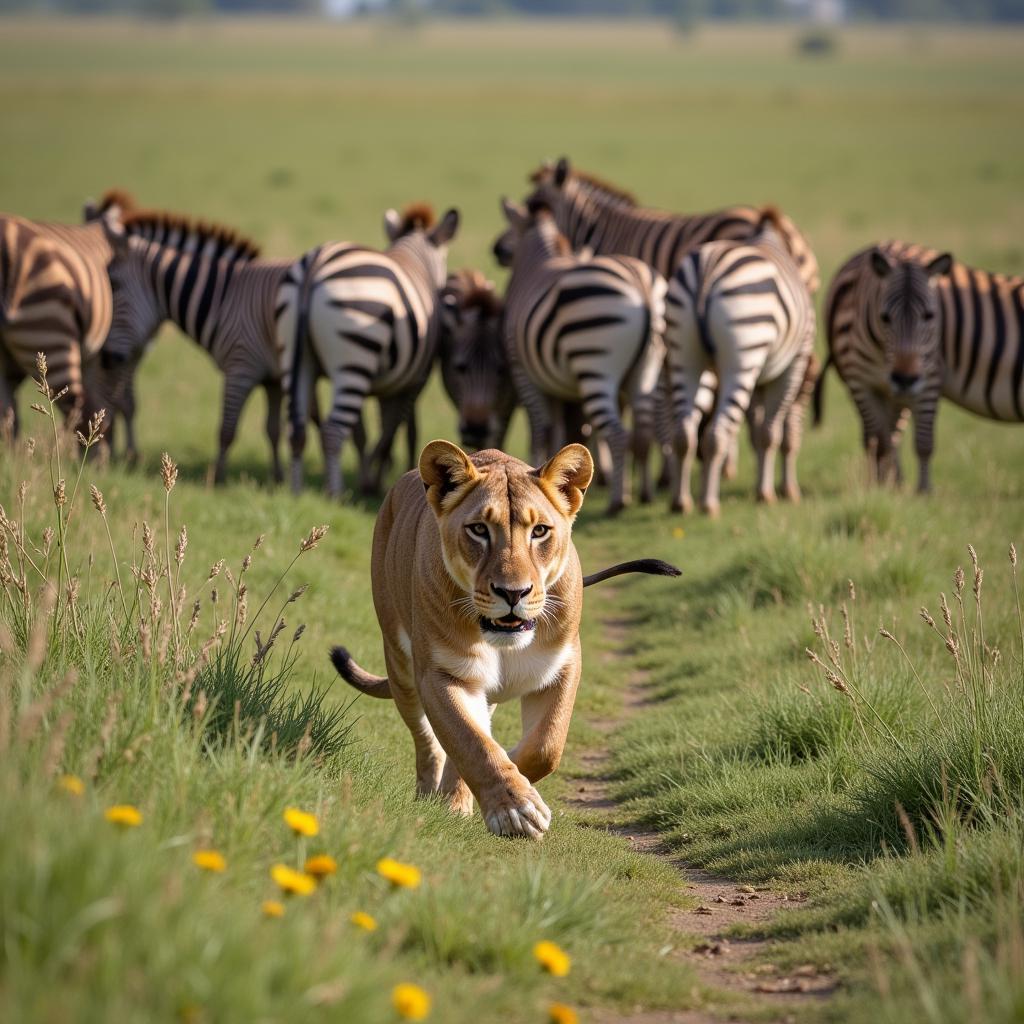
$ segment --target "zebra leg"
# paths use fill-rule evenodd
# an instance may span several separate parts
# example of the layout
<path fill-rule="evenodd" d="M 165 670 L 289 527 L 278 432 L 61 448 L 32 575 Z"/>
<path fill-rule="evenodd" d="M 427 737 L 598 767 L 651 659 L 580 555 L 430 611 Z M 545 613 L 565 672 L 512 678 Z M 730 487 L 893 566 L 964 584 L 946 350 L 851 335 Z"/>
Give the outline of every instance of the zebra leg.
<path fill-rule="evenodd" d="M 225 375 L 221 425 L 219 432 L 219 450 L 214 472 L 214 483 L 219 486 L 225 482 L 228 450 L 235 440 L 239 418 L 246 402 L 256 385 L 251 379 L 243 376 Z"/>
<path fill-rule="evenodd" d="M 352 441 L 357 454 L 357 458 L 359 465 L 360 489 L 365 494 L 370 492 L 372 488 L 371 479 L 371 466 L 372 454 L 367 454 L 368 437 L 363 413 L 361 410 L 352 430 Z"/>
<path fill-rule="evenodd" d="M 9 442 L 17 438 L 19 430 L 19 424 L 15 399 L 15 391 L 20 381 L 15 374 L 6 372 L 6 368 L 0 367 L 0 437 Z"/>
<path fill-rule="evenodd" d="M 272 479 L 275 484 L 283 483 L 283 472 L 280 457 L 280 448 L 282 391 L 280 382 L 275 380 L 265 382 L 264 387 L 267 403 L 266 431 L 271 451 Z"/>
<path fill-rule="evenodd" d="M 754 366 L 747 373 L 720 375 L 717 406 L 704 436 L 704 455 L 703 482 L 701 506 L 703 511 L 711 517 L 717 517 L 720 512 L 720 486 L 723 469 L 730 450 L 736 442 L 736 436 L 749 407 L 759 367 Z"/>
<path fill-rule="evenodd" d="M 763 404 L 763 413 L 755 427 L 755 445 L 758 461 L 757 500 L 770 504 L 776 502 L 775 481 L 775 458 L 783 439 L 786 422 L 803 379 L 806 366 L 806 359 L 797 357 L 783 373 L 761 389 Z"/>
<path fill-rule="evenodd" d="M 869 486 L 883 483 L 882 469 L 886 464 L 891 447 L 890 415 L 889 404 L 882 396 L 868 389 L 851 387 L 851 394 L 861 418 L 863 447 L 867 458 L 867 482 Z"/>
<path fill-rule="evenodd" d="M 418 467 L 419 454 L 418 431 L 418 424 L 416 404 L 417 393 L 410 403 L 406 420 L 407 462 L 406 471 L 412 471 Z"/>
<path fill-rule="evenodd" d="M 803 430 L 806 402 L 799 397 L 791 406 L 784 422 L 781 449 L 783 455 L 781 484 L 782 496 L 793 503 L 798 503 L 802 497 L 797 476 L 797 461 L 802 442 Z"/>
<path fill-rule="evenodd" d="M 415 392 L 406 392 L 380 400 L 381 418 L 381 436 L 370 457 L 367 476 L 363 479 L 363 493 L 369 495 L 380 495 L 383 483 L 392 466 L 392 452 L 397 434 L 403 423 L 407 423 L 414 412 L 414 400 Z"/>
<path fill-rule="evenodd" d="M 302 362 L 295 377 L 288 383 L 288 410 L 289 438 L 291 450 L 291 486 L 293 493 L 298 494 L 302 491 L 304 479 L 303 459 L 307 437 L 307 424 L 312 416 L 320 431 L 322 446 L 324 442 L 324 422 L 320 416 L 316 396 L 316 367 L 313 358 L 305 358 Z"/>
<path fill-rule="evenodd" d="M 533 383 L 518 360 L 511 355 L 509 368 L 518 397 L 527 414 L 530 434 L 530 457 L 532 466 L 541 466 L 547 459 L 545 452 L 550 428 L 551 411 L 547 398 Z"/>
<path fill-rule="evenodd" d="M 919 494 L 927 494 L 931 492 L 930 462 L 934 451 L 935 419 L 937 411 L 937 398 L 930 398 L 927 402 L 919 403 L 914 415 L 915 441 L 915 451 L 918 461 L 918 483 L 917 490 Z"/>

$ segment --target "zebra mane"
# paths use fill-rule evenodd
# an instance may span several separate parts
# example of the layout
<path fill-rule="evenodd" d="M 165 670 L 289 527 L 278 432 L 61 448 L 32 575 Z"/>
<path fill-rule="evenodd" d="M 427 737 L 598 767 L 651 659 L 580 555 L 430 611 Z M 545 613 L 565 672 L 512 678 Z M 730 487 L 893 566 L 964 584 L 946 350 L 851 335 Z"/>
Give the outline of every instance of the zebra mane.
<path fill-rule="evenodd" d="M 783 238 L 788 237 L 788 232 L 783 213 L 775 205 L 767 205 L 760 208 L 759 218 L 756 228 L 757 232 L 759 233 L 769 227 L 774 228 Z"/>
<path fill-rule="evenodd" d="M 402 211 L 401 216 L 402 220 L 400 234 L 405 235 L 417 231 L 425 231 L 434 226 L 436 219 L 433 207 L 429 203 L 420 202 L 407 205 Z"/>
<path fill-rule="evenodd" d="M 113 188 L 104 192 L 96 209 L 99 214 L 103 214 L 113 207 L 118 207 L 125 216 L 136 210 L 136 203 L 133 195 L 128 191 L 117 188 Z"/>
<path fill-rule="evenodd" d="M 453 295 L 460 309 L 479 309 L 484 316 L 488 317 L 500 315 L 504 305 L 494 286 L 481 271 L 470 268 L 463 268 L 450 274 L 445 289 L 446 293 Z"/>
<path fill-rule="evenodd" d="M 593 190 L 599 191 L 610 197 L 632 206 L 637 206 L 638 202 L 634 194 L 591 173 L 572 167 L 571 172 L 571 177 Z M 536 186 L 543 183 L 552 175 L 554 168 L 550 163 L 545 163 L 530 175 L 529 181 Z"/>
<path fill-rule="evenodd" d="M 139 234 L 148 230 L 171 232 L 176 231 L 195 236 L 202 241 L 213 241 L 225 248 L 229 247 L 234 248 L 240 258 L 253 259 L 260 256 L 261 251 L 258 245 L 232 228 L 165 211 L 143 210 L 132 210 L 122 220 L 128 235 Z"/>

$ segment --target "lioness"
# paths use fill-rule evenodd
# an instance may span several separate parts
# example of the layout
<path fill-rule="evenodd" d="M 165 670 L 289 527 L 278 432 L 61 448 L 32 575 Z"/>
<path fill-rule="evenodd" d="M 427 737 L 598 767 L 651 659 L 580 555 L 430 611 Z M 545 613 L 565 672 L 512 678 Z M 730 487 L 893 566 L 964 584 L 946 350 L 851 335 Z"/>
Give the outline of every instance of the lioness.
<path fill-rule="evenodd" d="M 451 442 L 432 441 L 421 453 L 418 470 L 405 474 L 387 495 L 375 524 L 371 570 L 374 602 L 383 637 L 387 677 L 376 677 L 357 666 L 344 648 L 334 648 L 331 658 L 342 677 L 371 697 L 393 698 L 414 739 L 418 795 L 442 794 L 456 813 L 471 814 L 475 795 L 488 828 L 497 835 L 540 837 L 550 826 L 551 812 L 532 784 L 558 767 L 581 674 L 579 629 L 584 585 L 627 570 L 679 574 L 664 562 L 627 563 L 584 580 L 570 531 L 594 471 L 590 452 L 579 444 L 569 444 L 537 471 L 501 451 L 488 450 L 469 456 Z M 520 698 L 524 735 L 508 754 L 491 736 L 491 715 L 496 704 Z"/>

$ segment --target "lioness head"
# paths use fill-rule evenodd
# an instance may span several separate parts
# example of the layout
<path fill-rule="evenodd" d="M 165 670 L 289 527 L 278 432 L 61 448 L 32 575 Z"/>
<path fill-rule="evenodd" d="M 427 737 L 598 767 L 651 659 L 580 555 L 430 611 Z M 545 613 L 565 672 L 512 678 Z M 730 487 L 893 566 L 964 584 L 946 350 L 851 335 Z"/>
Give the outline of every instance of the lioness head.
<path fill-rule="evenodd" d="M 438 523 L 444 561 L 451 578 L 466 595 L 465 609 L 477 619 L 484 638 L 495 647 L 523 649 L 532 641 L 538 620 L 555 611 L 547 593 L 566 569 L 571 551 L 571 528 L 594 472 L 590 452 L 580 444 L 569 444 L 538 470 L 493 449 L 469 456 L 452 443 L 438 440 L 427 445 L 420 456 L 419 473 L 426 489 L 426 497 Z"/>

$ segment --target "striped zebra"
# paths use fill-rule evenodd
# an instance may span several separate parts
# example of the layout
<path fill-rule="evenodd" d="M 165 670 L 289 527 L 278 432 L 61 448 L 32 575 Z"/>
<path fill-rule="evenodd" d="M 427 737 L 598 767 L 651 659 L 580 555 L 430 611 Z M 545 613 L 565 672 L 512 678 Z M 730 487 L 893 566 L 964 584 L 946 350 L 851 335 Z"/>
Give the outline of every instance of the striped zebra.
<path fill-rule="evenodd" d="M 677 429 L 677 454 L 672 483 L 672 510 L 691 510 L 690 481 L 701 413 L 694 402 L 703 372 L 713 368 L 718 380 L 717 396 L 704 439 L 705 458 L 702 508 L 715 516 L 720 510 L 719 488 L 723 465 L 746 416 L 758 461 L 756 497 L 765 502 L 775 501 L 774 463 L 793 404 L 802 388 L 815 337 L 814 303 L 796 262 L 790 257 L 780 216 L 769 208 L 763 212 L 757 234 L 748 241 L 711 241 L 684 256 L 669 284 L 666 342 Z M 800 497 L 795 472 L 796 451 L 789 451 L 784 463 L 783 494 L 796 501 Z M 790 444 L 800 436 L 790 431 Z"/>
<path fill-rule="evenodd" d="M 567 240 L 558 230 L 552 211 L 539 201 L 524 209 L 503 199 L 502 206 L 509 227 L 493 246 L 500 263 L 512 266 L 505 302 L 505 336 L 512 372 L 531 423 L 531 460 L 539 466 L 560 443 L 553 435 L 559 403 L 581 403 L 584 416 L 611 451 L 610 515 L 623 508 L 627 494 L 625 465 L 629 435 L 621 420 L 620 403 L 624 395 L 631 402 L 634 420 L 633 453 L 641 468 L 643 501 L 651 497 L 648 457 L 653 429 L 653 402 L 664 357 L 665 280 L 643 261 L 626 256 L 574 256 Z"/>
<path fill-rule="evenodd" d="M 110 288 L 102 268 L 99 273 L 77 250 L 54 237 L 40 224 L 14 216 L 0 216 L 0 420 L 9 421 L 16 432 L 17 422 L 14 392 L 25 376 L 36 376 L 37 352 L 46 356 L 49 387 L 62 396 L 60 402 L 64 411 L 88 418 L 98 410 L 88 399 L 84 385 L 84 367 L 100 352 L 110 324 Z"/>
<path fill-rule="evenodd" d="M 114 255 L 109 272 L 114 294 L 113 320 L 104 353 L 111 372 L 116 374 L 119 364 L 137 359 L 162 322 L 170 320 L 207 352 L 225 377 L 215 482 L 225 481 L 228 451 L 235 438 L 238 421 L 245 402 L 257 385 L 265 388 L 267 399 L 266 431 L 270 443 L 274 481 L 283 479 L 279 455 L 281 390 L 276 351 L 275 325 L 280 303 L 279 293 L 292 263 L 258 259 L 258 247 L 232 230 L 166 212 L 138 210 L 122 216 L 115 208 L 101 219 Z"/>
<path fill-rule="evenodd" d="M 449 275 L 443 294 L 439 359 L 443 384 L 459 416 L 459 429 L 462 445 L 471 449 L 503 448 L 510 421 L 517 404 L 516 391 L 511 379 L 502 334 L 503 304 L 492 282 L 478 271 L 465 269 Z"/>
<path fill-rule="evenodd" d="M 930 460 L 934 450 L 935 421 L 940 395 L 979 416 L 1004 422 L 1024 423 L 1024 279 L 974 269 L 954 260 L 951 255 L 910 243 L 891 241 L 856 252 L 836 273 L 826 301 L 826 323 L 829 351 L 826 367 L 834 365 L 850 392 L 860 415 L 872 478 L 901 477 L 897 451 L 907 420 L 913 415 L 919 492 L 930 491 Z M 815 394 L 815 420 L 820 420 L 821 382 Z"/>
<path fill-rule="evenodd" d="M 390 209 L 385 215 L 385 230 L 391 245 L 384 252 L 347 243 L 327 243 L 308 252 L 289 269 L 278 308 L 278 348 L 284 388 L 288 396 L 293 490 L 301 490 L 303 475 L 302 461 L 316 380 L 321 373 L 329 378 L 332 392 L 331 409 L 321 424 L 327 494 L 342 496 L 341 449 L 357 428 L 367 395 L 378 396 L 382 410 L 382 435 L 378 449 L 389 452 L 396 430 L 408 418 L 433 366 L 439 331 L 439 294 L 446 281 L 447 246 L 458 229 L 459 213 L 451 208 L 437 224 L 430 207 L 417 203 L 400 214 Z"/>
<path fill-rule="evenodd" d="M 717 240 L 748 240 L 758 233 L 762 215 L 761 207 L 742 205 L 728 207 L 709 213 L 682 215 L 638 206 L 632 195 L 591 175 L 570 167 L 568 159 L 562 158 L 555 166 L 544 165 L 530 177 L 535 189 L 530 198 L 542 202 L 553 210 L 558 227 L 576 251 L 588 247 L 598 254 L 627 254 L 642 259 L 669 280 L 684 255 L 706 242 Z M 779 214 L 778 230 L 807 287 L 813 296 L 821 285 L 817 260 L 807 240 L 789 217 Z"/>

